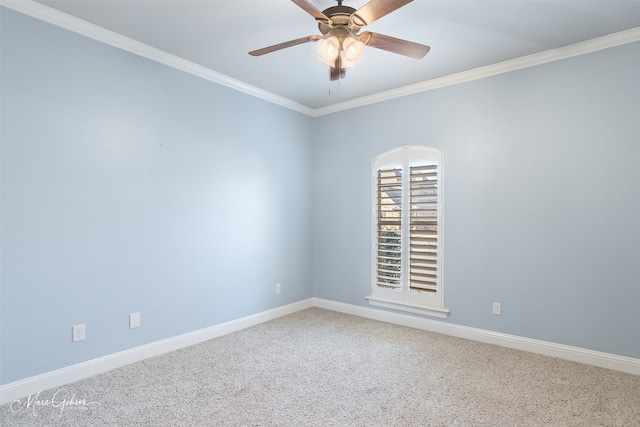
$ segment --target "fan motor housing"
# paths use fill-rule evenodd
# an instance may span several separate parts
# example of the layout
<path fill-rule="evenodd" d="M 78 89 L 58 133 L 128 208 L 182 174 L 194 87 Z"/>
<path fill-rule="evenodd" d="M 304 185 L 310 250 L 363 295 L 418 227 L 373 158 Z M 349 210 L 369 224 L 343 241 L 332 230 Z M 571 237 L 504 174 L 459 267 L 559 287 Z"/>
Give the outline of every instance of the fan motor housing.
<path fill-rule="evenodd" d="M 332 7 L 328 8 L 323 11 L 323 14 L 329 18 L 334 26 L 341 26 L 348 27 L 351 21 L 350 17 L 357 10 L 353 8 L 348 6 L 339 5 Z M 332 27 L 327 24 L 328 23 L 319 22 L 318 25 L 320 31 L 323 35 L 328 33 L 331 31 Z"/>

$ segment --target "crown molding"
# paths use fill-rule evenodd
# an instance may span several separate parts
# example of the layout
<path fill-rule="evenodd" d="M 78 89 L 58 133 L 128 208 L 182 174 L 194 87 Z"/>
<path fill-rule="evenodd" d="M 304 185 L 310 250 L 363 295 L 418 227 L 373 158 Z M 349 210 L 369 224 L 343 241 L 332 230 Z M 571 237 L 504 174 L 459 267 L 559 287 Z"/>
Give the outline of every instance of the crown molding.
<path fill-rule="evenodd" d="M 0 5 L 21 13 L 68 30 L 168 66 L 204 79 L 239 91 L 278 105 L 309 115 L 313 115 L 312 108 L 248 84 L 187 60 L 93 24 L 31 0 L 0 0 Z"/>
<path fill-rule="evenodd" d="M 525 68 L 531 67 L 625 44 L 640 41 L 640 27 L 635 28 L 559 48 L 549 50 L 502 62 L 426 81 L 315 109 L 253 86 L 174 55 L 90 23 L 31 0 L 0 0 L 0 5 L 24 14 L 146 58 L 275 104 L 313 117 L 317 117 L 388 100 L 450 86 Z"/>
<path fill-rule="evenodd" d="M 629 43 L 640 41 L 640 27 L 631 29 L 578 43 L 529 55 L 514 59 L 470 70 L 390 90 L 340 103 L 335 104 L 313 110 L 313 116 L 316 117 L 401 97 L 441 88 L 513 71 L 535 66 L 613 47 Z"/>

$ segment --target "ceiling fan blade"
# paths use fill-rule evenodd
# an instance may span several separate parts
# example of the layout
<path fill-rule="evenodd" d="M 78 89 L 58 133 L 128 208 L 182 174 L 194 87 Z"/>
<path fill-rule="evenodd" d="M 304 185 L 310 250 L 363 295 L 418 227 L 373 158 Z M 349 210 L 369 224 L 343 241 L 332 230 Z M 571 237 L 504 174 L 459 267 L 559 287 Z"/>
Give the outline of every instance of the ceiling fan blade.
<path fill-rule="evenodd" d="M 292 0 L 293 4 L 294 3 L 304 10 L 312 16 L 319 21 L 328 22 L 329 18 L 312 4 L 306 0 Z"/>
<path fill-rule="evenodd" d="M 361 27 L 368 25 L 386 15 L 404 6 L 414 0 L 371 0 L 353 14 L 354 23 Z"/>
<path fill-rule="evenodd" d="M 364 32 L 360 35 L 360 39 L 365 45 L 376 48 L 417 59 L 421 59 L 430 51 L 430 47 L 425 45 L 376 33 L 368 32 Z"/>
<path fill-rule="evenodd" d="M 249 52 L 250 55 L 255 56 L 259 56 L 279 50 L 290 47 L 309 42 L 314 42 L 318 40 L 323 37 L 316 35 L 308 36 L 293 40 L 256 50 Z"/>

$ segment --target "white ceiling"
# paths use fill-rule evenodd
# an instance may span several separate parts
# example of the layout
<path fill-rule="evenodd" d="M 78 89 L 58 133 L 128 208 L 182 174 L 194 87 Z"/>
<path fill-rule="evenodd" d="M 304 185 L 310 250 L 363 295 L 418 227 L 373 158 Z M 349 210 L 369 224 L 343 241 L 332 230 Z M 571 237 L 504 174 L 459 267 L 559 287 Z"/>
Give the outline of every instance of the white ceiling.
<path fill-rule="evenodd" d="M 367 47 L 360 63 L 347 71 L 346 78 L 339 82 L 330 82 L 328 67 L 316 59 L 316 43 L 308 43 L 258 57 L 248 55 L 249 51 L 320 32 L 314 19 L 297 5 L 286 0 L 38 0 L 45 5 L 205 67 L 262 90 L 315 109 L 533 54 L 640 27 L 640 1 L 589 0 L 448 0 L 444 1 L 416 0 L 368 26 L 367 30 L 413 41 L 431 46 L 431 51 L 420 61 L 373 48 Z M 337 5 L 335 0 L 309 0 L 320 10 Z M 345 0 L 344 4 L 357 9 L 365 4 L 367 0 Z"/>

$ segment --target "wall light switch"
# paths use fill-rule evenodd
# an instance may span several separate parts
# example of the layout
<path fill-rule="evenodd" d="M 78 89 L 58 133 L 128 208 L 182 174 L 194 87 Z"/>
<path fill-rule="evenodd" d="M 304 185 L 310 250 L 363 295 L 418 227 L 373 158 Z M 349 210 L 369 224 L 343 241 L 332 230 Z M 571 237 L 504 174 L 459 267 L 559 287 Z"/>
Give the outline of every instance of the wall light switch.
<path fill-rule="evenodd" d="M 134 313 L 129 315 L 129 328 L 131 329 L 140 327 L 140 313 Z"/>

